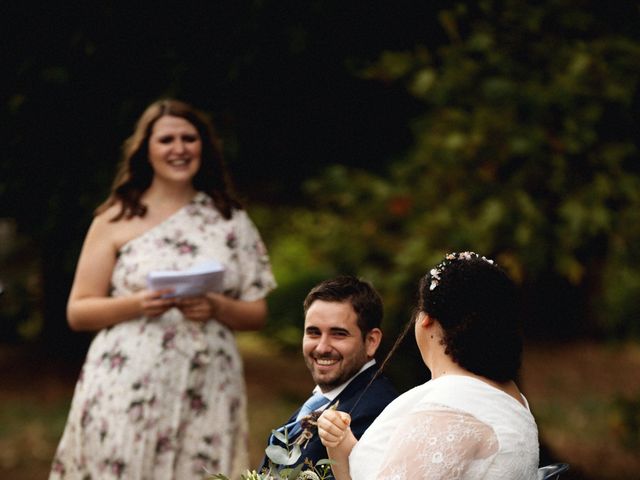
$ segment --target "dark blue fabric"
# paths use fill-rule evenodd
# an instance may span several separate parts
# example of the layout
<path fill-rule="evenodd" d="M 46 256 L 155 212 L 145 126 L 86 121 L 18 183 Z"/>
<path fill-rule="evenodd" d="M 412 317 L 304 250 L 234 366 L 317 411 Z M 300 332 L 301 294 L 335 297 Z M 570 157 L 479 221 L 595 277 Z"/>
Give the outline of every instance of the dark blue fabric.
<path fill-rule="evenodd" d="M 351 429 L 355 437 L 359 439 L 368 427 L 389 403 L 398 396 L 398 392 L 389 380 L 383 374 L 376 378 L 366 391 L 362 393 L 377 370 L 377 364 L 359 374 L 331 403 L 339 402 L 338 410 L 350 413 L 352 418 Z M 303 450 L 300 458 L 296 465 L 303 462 L 308 457 L 314 464 L 321 459 L 329 457 L 316 432 Z M 283 425 L 294 423 L 299 410 L 298 408 Z M 264 456 L 260 469 L 267 467 L 268 459 Z M 283 445 L 276 439 L 273 444 Z M 266 447 L 270 439 L 267 439 Z"/>

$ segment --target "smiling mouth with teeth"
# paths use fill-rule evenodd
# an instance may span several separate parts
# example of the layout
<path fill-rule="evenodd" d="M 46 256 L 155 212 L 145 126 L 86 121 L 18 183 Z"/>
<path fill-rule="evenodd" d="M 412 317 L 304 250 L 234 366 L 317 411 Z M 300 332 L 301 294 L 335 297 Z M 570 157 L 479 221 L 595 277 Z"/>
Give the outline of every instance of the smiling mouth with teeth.
<path fill-rule="evenodd" d="M 176 159 L 172 160 L 168 160 L 168 163 L 173 166 L 184 166 L 189 164 L 190 163 L 190 159 Z"/>
<path fill-rule="evenodd" d="M 328 359 L 316 358 L 315 360 L 318 365 L 323 366 L 329 366 L 333 365 L 339 361 L 336 359 Z"/>

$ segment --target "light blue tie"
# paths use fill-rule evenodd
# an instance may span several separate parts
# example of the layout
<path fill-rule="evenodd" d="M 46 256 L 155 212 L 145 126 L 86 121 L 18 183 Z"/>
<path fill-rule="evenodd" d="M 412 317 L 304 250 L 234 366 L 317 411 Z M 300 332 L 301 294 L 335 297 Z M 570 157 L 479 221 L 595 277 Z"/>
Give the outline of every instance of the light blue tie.
<path fill-rule="evenodd" d="M 301 419 L 322 406 L 329 403 L 329 399 L 323 396 L 321 393 L 317 392 L 312 395 L 302 406 L 296 418 L 296 422 L 288 433 L 288 438 L 295 438 L 301 432 L 302 428 L 300 422 Z"/>
<path fill-rule="evenodd" d="M 308 398 L 302 406 L 295 420 L 299 420 L 308 415 L 312 412 L 316 410 L 330 401 L 319 392 L 315 392 L 309 399 Z"/>

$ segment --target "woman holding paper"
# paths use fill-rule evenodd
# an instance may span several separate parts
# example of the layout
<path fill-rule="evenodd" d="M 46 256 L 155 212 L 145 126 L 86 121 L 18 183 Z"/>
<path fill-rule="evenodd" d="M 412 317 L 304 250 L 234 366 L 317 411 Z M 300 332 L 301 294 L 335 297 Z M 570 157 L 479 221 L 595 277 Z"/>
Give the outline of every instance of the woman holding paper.
<path fill-rule="evenodd" d="M 275 285 L 266 250 L 254 225 L 234 195 L 209 119 L 188 104 L 173 100 L 161 100 L 150 105 L 138 120 L 133 135 L 124 142 L 123 159 L 110 196 L 98 209 L 84 243 L 68 303 L 68 318 L 71 329 L 97 331 L 77 384 L 67 424 L 53 463 L 51 478 L 63 478 L 199 479 L 207 471 L 226 471 L 234 475 L 248 466 L 246 400 L 241 360 L 232 331 L 261 329 L 267 314 L 265 297 Z M 172 288 L 149 290 L 148 273 L 152 271 L 187 271 L 215 260 L 224 266 L 222 291 L 209 291 L 187 297 L 175 296 Z"/>

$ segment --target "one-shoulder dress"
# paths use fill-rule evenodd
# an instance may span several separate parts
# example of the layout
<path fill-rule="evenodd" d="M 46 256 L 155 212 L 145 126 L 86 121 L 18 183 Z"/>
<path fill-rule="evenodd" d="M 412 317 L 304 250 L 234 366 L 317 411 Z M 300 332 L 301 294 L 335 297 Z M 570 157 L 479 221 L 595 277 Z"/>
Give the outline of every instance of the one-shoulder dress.
<path fill-rule="evenodd" d="M 234 478 L 248 466 L 246 397 L 242 364 L 232 331 L 218 321 L 196 322 L 185 319 L 179 310 L 171 309 L 160 317 L 135 319 L 101 330 L 92 342 L 78 380 L 66 426 L 53 462 L 50 479 L 138 479 L 142 480 L 201 479 L 208 473 L 224 473 Z M 226 219 L 216 210 L 210 197 L 199 191 L 190 203 L 157 226 L 125 244 L 119 251 L 112 277 L 111 296 L 124 296 L 146 288 L 147 274 L 153 270 L 183 270 L 208 260 L 216 260 L 225 266 L 224 289 L 227 296 L 247 301 L 264 298 L 275 284 L 266 250 L 256 228 L 244 210 L 235 210 L 231 218 Z"/>

